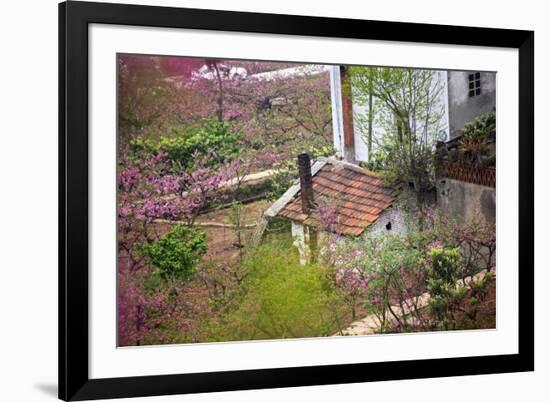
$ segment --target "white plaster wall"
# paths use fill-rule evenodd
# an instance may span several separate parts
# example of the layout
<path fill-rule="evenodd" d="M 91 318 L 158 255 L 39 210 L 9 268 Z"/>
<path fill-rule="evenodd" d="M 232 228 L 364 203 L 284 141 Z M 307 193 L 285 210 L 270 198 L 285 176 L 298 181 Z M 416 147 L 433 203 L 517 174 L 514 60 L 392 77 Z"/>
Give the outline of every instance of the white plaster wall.
<path fill-rule="evenodd" d="M 437 71 L 437 78 L 438 82 L 434 82 L 433 85 L 441 84 L 442 88 L 437 101 L 437 107 L 442 113 L 440 122 L 439 133 L 439 140 L 446 141 L 450 139 L 449 126 L 449 113 L 448 90 L 448 79 L 447 79 L 449 72 L 447 71 Z"/>
<path fill-rule="evenodd" d="M 342 157 L 343 153 L 343 126 L 341 96 L 342 95 L 341 88 L 341 84 L 340 69 L 338 65 L 334 65 L 329 68 L 330 77 L 331 93 L 332 115 L 333 139 L 334 147 L 338 157 Z"/>
<path fill-rule="evenodd" d="M 357 127 L 356 118 L 357 115 L 367 115 L 369 109 L 367 105 L 360 105 L 356 103 L 353 103 L 354 127 L 355 154 L 356 161 L 366 161 L 368 158 L 368 150 L 366 142 L 362 137 L 368 133 L 364 133 Z M 375 132 L 375 128 L 373 125 L 373 132 Z"/>
<path fill-rule="evenodd" d="M 359 115 L 366 115 L 369 109 L 367 105 L 360 105 L 356 103 L 353 103 L 354 123 L 355 156 L 356 161 L 368 161 L 368 151 L 367 144 L 365 138 L 368 132 L 363 132 L 358 125 L 355 118 Z M 382 135 L 383 131 L 381 127 L 373 123 L 373 135 L 374 137 Z M 373 150 L 376 150 L 376 145 L 373 143 Z"/>

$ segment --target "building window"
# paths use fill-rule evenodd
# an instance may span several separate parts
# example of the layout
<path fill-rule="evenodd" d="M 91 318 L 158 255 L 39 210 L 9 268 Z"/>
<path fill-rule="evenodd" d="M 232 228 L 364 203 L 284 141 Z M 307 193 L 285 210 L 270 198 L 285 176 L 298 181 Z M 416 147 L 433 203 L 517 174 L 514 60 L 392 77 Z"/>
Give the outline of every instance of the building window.
<path fill-rule="evenodd" d="M 480 72 L 476 72 L 468 75 L 468 81 L 469 97 L 472 97 L 477 96 L 481 94 L 481 81 Z"/>

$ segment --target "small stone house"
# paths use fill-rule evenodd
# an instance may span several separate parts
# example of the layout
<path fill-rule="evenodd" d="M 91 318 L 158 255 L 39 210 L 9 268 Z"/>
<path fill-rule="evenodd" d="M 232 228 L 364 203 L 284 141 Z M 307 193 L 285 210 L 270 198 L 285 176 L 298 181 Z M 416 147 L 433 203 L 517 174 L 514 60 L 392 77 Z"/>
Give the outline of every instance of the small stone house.
<path fill-rule="evenodd" d="M 353 237 L 385 231 L 390 231 L 401 234 L 406 230 L 404 209 L 399 207 L 396 201 L 400 189 L 387 187 L 378 175 L 354 164 L 330 158 L 317 158 L 312 165 L 308 154 L 301 154 L 298 158 L 299 181 L 288 189 L 264 214 L 268 219 L 277 216 L 291 220 L 291 231 L 300 255 L 300 260 L 302 264 L 315 259 L 318 240 L 326 233 L 325 227 L 315 207 L 315 200 L 325 199 L 337 209 L 337 219 L 331 230 L 340 235 Z"/>

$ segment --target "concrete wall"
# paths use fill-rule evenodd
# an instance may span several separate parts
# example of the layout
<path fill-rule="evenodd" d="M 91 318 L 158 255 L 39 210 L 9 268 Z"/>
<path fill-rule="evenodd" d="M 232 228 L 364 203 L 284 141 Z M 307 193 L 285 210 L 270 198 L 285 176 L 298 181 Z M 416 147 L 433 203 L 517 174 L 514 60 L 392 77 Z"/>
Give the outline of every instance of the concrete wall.
<path fill-rule="evenodd" d="M 469 86 L 468 75 L 476 72 L 448 71 L 448 91 L 449 125 L 450 139 L 454 138 L 460 135 L 460 131 L 465 124 L 478 116 L 492 111 L 496 105 L 496 73 L 485 72 L 481 72 L 481 94 L 473 97 L 469 97 Z"/>
<path fill-rule="evenodd" d="M 496 215 L 496 193 L 495 188 L 469 183 L 447 178 L 440 178 L 437 182 L 437 205 L 440 211 L 449 216 L 453 216 L 460 220 L 465 222 L 475 219 L 481 219 L 487 223 L 494 224 Z"/>

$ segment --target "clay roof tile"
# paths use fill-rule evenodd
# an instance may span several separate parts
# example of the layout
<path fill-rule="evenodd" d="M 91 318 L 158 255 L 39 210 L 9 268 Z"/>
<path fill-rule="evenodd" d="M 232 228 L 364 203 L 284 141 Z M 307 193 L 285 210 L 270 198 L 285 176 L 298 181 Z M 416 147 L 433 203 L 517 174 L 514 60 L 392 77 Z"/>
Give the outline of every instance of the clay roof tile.
<path fill-rule="evenodd" d="M 392 205 L 399 191 L 395 188 L 385 186 L 384 181 L 375 173 L 359 167 L 334 161 L 326 163 L 312 178 L 314 195 L 314 200 L 324 197 L 334 202 L 339 212 L 338 221 L 334 230 L 338 233 L 358 236 L 371 224 L 377 220 L 381 213 Z M 321 223 L 317 213 L 303 214 L 301 207 L 300 191 L 279 211 L 279 215 L 289 219 L 320 227 Z"/>

